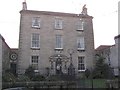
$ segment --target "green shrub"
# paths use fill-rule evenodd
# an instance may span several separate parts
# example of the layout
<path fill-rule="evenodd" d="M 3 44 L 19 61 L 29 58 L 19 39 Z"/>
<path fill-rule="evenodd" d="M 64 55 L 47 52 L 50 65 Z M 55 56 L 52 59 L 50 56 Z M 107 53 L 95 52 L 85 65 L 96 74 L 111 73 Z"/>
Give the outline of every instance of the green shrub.
<path fill-rule="evenodd" d="M 5 82 L 15 82 L 16 81 L 16 77 L 10 72 L 5 72 L 2 76 L 2 81 Z"/>
<path fill-rule="evenodd" d="M 45 79 L 45 77 L 41 75 L 35 75 L 32 79 L 32 81 L 44 81 Z"/>
<path fill-rule="evenodd" d="M 47 80 L 50 81 L 58 81 L 62 80 L 60 76 L 54 75 L 52 75 L 48 77 Z"/>
<path fill-rule="evenodd" d="M 17 77 L 17 81 L 20 82 L 30 81 L 30 78 L 27 76 L 25 75 L 21 75 Z"/>
<path fill-rule="evenodd" d="M 31 66 L 29 66 L 25 71 L 25 75 L 29 77 L 31 80 L 35 75 L 34 68 Z"/>

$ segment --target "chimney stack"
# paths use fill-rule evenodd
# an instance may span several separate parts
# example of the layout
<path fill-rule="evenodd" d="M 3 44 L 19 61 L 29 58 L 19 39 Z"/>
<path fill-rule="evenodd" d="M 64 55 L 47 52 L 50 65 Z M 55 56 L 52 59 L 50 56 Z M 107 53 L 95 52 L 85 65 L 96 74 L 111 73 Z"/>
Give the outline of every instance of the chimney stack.
<path fill-rule="evenodd" d="M 21 10 L 27 10 L 27 5 L 26 0 L 24 0 L 23 4 L 22 2 L 23 6 L 23 9 Z"/>

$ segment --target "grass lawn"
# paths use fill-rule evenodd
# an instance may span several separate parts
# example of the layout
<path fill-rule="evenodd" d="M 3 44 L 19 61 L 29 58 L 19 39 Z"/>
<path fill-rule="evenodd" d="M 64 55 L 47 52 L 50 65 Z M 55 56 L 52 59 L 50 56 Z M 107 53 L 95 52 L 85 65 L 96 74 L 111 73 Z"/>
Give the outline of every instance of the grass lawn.
<path fill-rule="evenodd" d="M 94 88 L 106 88 L 106 79 L 95 79 L 94 81 L 93 79 L 93 84 Z"/>
<path fill-rule="evenodd" d="M 93 79 L 93 82 L 92 79 L 86 79 L 85 82 L 85 87 L 88 88 L 92 88 L 92 82 L 93 84 L 93 88 L 106 88 L 106 79 Z"/>

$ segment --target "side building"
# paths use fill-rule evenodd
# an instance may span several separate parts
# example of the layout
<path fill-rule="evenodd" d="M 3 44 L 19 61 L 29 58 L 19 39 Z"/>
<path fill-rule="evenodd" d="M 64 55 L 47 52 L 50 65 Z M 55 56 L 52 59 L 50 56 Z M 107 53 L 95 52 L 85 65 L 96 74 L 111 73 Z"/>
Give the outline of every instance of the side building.
<path fill-rule="evenodd" d="M 9 56 L 10 48 L 5 41 L 5 40 L 0 33 L 0 90 L 2 89 L 2 73 L 6 72 L 5 71 L 5 70 L 10 69 L 10 61 Z"/>
<path fill-rule="evenodd" d="M 0 56 L 1 54 L 0 59 L 2 66 L 1 64 L 2 69 L 1 67 L 0 70 L 1 68 L 3 73 L 4 71 L 10 69 L 10 61 L 9 56 L 10 48 L 5 41 L 5 40 L 0 33 Z"/>
<path fill-rule="evenodd" d="M 105 59 L 105 63 L 107 63 L 113 70 L 115 76 L 118 76 L 119 74 L 119 63 L 120 59 L 119 61 L 120 57 L 119 59 L 120 54 L 119 52 L 120 48 L 119 45 L 120 41 L 119 43 L 120 39 L 120 35 L 114 37 L 115 43 L 114 45 L 102 45 L 97 48 L 96 49 L 96 54 L 98 54 L 102 55 Z"/>
<path fill-rule="evenodd" d="M 112 45 L 100 45 L 99 47 L 95 49 L 95 53 L 104 57 L 105 59 L 105 63 L 108 63 L 106 64 L 111 65 L 110 56 L 110 51 L 111 53 L 110 47 L 111 49 Z"/>
<path fill-rule="evenodd" d="M 116 54 L 116 60 L 115 58 L 116 61 L 116 65 L 115 63 L 116 67 L 116 71 L 117 73 L 116 74 L 120 76 L 120 34 L 114 37 L 115 42 Z M 115 56 L 114 55 L 114 57 L 115 57 Z"/>
<path fill-rule="evenodd" d="M 18 74 L 22 74 L 26 72 L 24 71 L 30 66 L 34 67 L 36 73 L 45 74 L 47 73 L 47 68 L 49 68 L 49 74 L 65 74 L 69 72 L 69 69 L 72 62 L 73 65 L 75 70 L 75 74 L 79 75 L 78 74 L 85 71 L 86 69 L 90 69 L 93 67 L 94 53 L 94 42 L 93 29 L 93 25 L 92 21 L 93 17 L 88 15 L 87 12 L 87 8 L 84 6 L 81 14 L 75 14 L 67 13 L 55 12 L 41 11 L 27 10 L 27 7 L 26 2 L 23 2 L 23 10 L 20 11 L 21 16 L 20 19 L 20 28 L 19 39 L 18 64 L 17 68 L 18 72 Z"/>

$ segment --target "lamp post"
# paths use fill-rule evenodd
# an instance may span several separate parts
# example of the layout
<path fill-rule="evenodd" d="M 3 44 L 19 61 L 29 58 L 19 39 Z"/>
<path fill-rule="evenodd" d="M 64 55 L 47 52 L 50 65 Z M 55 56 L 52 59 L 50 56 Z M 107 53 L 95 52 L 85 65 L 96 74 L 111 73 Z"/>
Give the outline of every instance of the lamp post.
<path fill-rule="evenodd" d="M 68 49 L 68 52 L 70 56 L 70 64 L 74 63 L 72 61 L 72 54 L 76 52 L 72 49 Z"/>
<path fill-rule="evenodd" d="M 68 49 L 67 53 L 68 52 L 70 56 L 70 65 L 68 69 L 69 69 L 68 72 L 69 75 L 75 75 L 75 70 L 72 59 L 72 54 L 75 53 L 75 50 L 71 49 Z"/>

